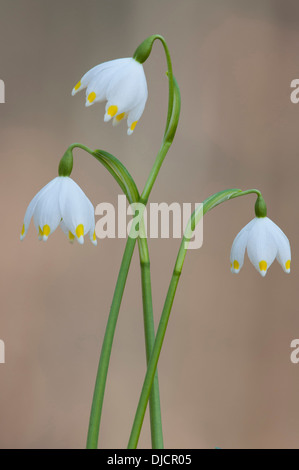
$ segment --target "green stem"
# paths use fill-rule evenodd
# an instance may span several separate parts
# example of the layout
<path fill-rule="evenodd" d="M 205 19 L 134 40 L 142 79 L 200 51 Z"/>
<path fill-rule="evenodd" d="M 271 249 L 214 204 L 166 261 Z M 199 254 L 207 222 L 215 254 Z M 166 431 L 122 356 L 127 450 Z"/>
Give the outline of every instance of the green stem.
<path fill-rule="evenodd" d="M 138 238 L 141 271 L 142 293 L 143 306 L 146 349 L 146 354 L 147 364 L 148 364 L 155 340 L 155 331 L 153 314 L 151 282 L 150 265 L 150 261 L 147 242 L 146 238 Z M 152 449 L 163 449 L 163 438 L 161 412 L 159 388 L 158 376 L 158 372 L 156 371 L 153 384 L 149 398 L 149 406 L 151 429 L 151 433 Z"/>
<path fill-rule="evenodd" d="M 125 251 L 123 257 L 115 289 L 111 307 L 106 327 L 105 334 L 102 346 L 99 364 L 96 379 L 90 417 L 87 441 L 87 448 L 92 449 L 96 449 L 98 444 L 99 426 L 101 417 L 104 395 L 111 352 L 114 335 L 120 307 L 126 281 L 136 241 L 136 239 L 129 237 L 128 238 Z"/>
<path fill-rule="evenodd" d="M 226 190 L 216 194 L 206 199 L 203 204 L 196 209 L 189 220 L 188 224 L 182 239 L 171 279 L 163 309 L 157 331 L 155 340 L 144 381 L 132 428 L 130 438 L 128 444 L 128 449 L 135 449 L 137 446 L 151 389 L 153 383 L 158 362 L 170 315 L 177 287 L 182 271 L 184 262 L 192 232 L 200 220 L 207 212 L 223 202 L 236 197 L 254 193 L 259 197 L 261 194 L 259 191 L 254 189 L 246 191 L 242 191 L 239 189 Z"/>
<path fill-rule="evenodd" d="M 97 446 L 105 388 L 111 352 L 115 330 L 122 298 L 129 268 L 136 241 L 129 236 L 127 242 L 116 286 L 110 311 L 100 358 L 93 398 L 87 442 L 87 448 L 96 448 Z M 175 134 L 178 122 L 180 110 L 180 96 L 178 87 L 173 77 L 171 61 L 168 49 L 164 39 L 160 35 L 155 38 L 161 40 L 165 50 L 168 68 L 169 94 L 167 120 L 166 127 L 162 144 L 139 201 L 146 205 L 149 196 L 165 157 L 170 147 Z M 147 357 L 149 357 L 154 339 L 154 324 L 152 312 L 151 287 L 150 280 L 150 265 L 146 256 L 141 262 L 144 313 Z M 154 383 L 153 393 L 151 395 L 150 414 L 152 434 L 152 444 L 157 448 L 163 448 L 163 442 L 158 382 L 158 378 L 155 371 L 151 386 Z M 145 242 L 139 244 L 140 252 L 144 252 Z"/>
<path fill-rule="evenodd" d="M 134 249 L 135 243 L 130 242 L 126 248 L 117 283 L 114 297 L 112 302 L 111 311 L 108 321 L 101 354 L 94 392 L 87 443 L 87 448 L 94 448 L 98 442 L 99 422 L 101 417 L 103 402 L 103 398 L 99 402 L 98 397 L 103 397 L 105 389 L 111 350 L 119 312 L 120 302 L 123 295 L 126 277 Z M 148 246 L 146 238 L 139 238 L 138 241 L 141 269 L 143 306 L 144 316 L 144 324 L 146 347 L 146 357 L 149 358 L 155 337 L 155 333 L 153 316 L 150 271 L 150 264 Z M 114 177 L 126 195 L 130 203 L 136 202 L 140 199 L 138 192 L 131 177 L 121 163 L 114 157 L 106 152 L 99 150 L 94 152 L 84 145 L 76 143 L 69 147 L 70 152 L 75 148 L 79 148 L 84 150 L 93 156 L 103 164 Z M 163 440 L 159 388 L 157 372 L 150 396 L 150 415 L 152 442 L 153 448 L 163 448 Z M 144 224 L 142 224 L 142 229 L 144 233 Z M 70 158 L 69 153 L 67 153 L 67 158 Z"/>
<path fill-rule="evenodd" d="M 135 247 L 136 239 L 129 236 L 126 245 L 117 281 L 109 315 L 100 357 L 93 398 L 90 419 L 87 441 L 87 448 L 97 448 L 99 430 L 106 383 L 113 341 L 120 308 L 129 269 L 133 253 Z M 146 354 L 148 358 L 152 349 L 155 336 L 152 306 L 152 300 L 150 276 L 150 268 L 148 252 L 147 240 L 138 238 L 142 278 L 142 289 L 144 312 L 144 324 L 146 344 Z M 150 412 L 152 443 L 153 448 L 163 448 L 163 439 L 158 377 L 156 372 L 154 382 L 150 398 Z"/>

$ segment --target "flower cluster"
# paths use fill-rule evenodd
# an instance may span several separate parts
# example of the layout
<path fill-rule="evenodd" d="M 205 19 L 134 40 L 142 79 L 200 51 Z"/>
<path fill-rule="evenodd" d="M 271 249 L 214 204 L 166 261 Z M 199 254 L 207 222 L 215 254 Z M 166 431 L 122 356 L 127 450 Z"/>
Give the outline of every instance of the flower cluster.
<path fill-rule="evenodd" d="M 144 110 L 148 95 L 147 84 L 142 63 L 148 55 L 147 48 L 151 49 L 151 40 L 146 48 L 140 52 L 132 58 L 123 58 L 109 61 L 96 66 L 89 70 L 73 88 L 72 95 L 86 88 L 86 106 L 106 100 L 104 122 L 113 119 L 113 126 L 126 118 L 128 127 L 128 135 L 132 134 Z M 59 176 L 46 185 L 33 199 L 29 205 L 25 215 L 24 223 L 21 235 L 21 239 L 25 238 L 32 215 L 40 238 L 46 240 L 59 224 L 72 242 L 76 238 L 79 243 L 83 243 L 84 235 L 88 232 L 92 242 L 96 244 L 94 213 L 92 204 L 79 187 L 69 176 Z M 289 240 L 279 227 L 266 216 L 266 211 L 261 217 L 257 209 L 255 218 L 244 227 L 235 238 L 232 246 L 230 258 L 232 273 L 238 273 L 243 265 L 246 248 L 250 260 L 263 277 L 265 275 L 276 257 L 286 274 L 290 272 L 291 252 Z M 263 201 L 260 196 L 257 201 Z"/>
<path fill-rule="evenodd" d="M 84 236 L 88 233 L 93 244 L 97 245 L 95 230 L 94 207 L 82 190 L 70 177 L 58 176 L 51 181 L 39 191 L 31 201 L 26 211 L 20 239 L 23 240 L 28 230 L 32 216 L 37 230 L 39 239 L 46 241 L 49 235 L 53 233 L 59 225 L 66 234 L 71 242 L 76 238 L 80 244 L 84 244 Z"/>

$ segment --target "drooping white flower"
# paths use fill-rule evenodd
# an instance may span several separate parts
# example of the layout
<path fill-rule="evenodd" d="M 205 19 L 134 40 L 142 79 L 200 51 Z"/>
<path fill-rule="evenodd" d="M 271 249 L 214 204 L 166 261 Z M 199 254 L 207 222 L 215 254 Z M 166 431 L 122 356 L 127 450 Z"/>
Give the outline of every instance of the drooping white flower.
<path fill-rule="evenodd" d="M 32 216 L 38 233 L 39 239 L 46 241 L 51 233 L 52 234 L 59 224 L 68 237 L 71 242 L 76 238 L 80 244 L 84 244 L 84 235 L 88 233 L 93 244 L 97 245 L 95 230 L 94 208 L 92 204 L 80 187 L 69 177 L 65 176 L 58 176 L 51 181 L 38 192 L 31 201 L 26 211 L 20 239 L 23 240 L 28 230 Z"/>
<path fill-rule="evenodd" d="M 286 274 L 290 272 L 291 252 L 289 240 L 279 227 L 267 217 L 256 217 L 251 221 L 239 232 L 234 241 L 232 246 L 230 258 L 232 272 L 238 273 L 243 266 L 245 250 L 246 248 L 249 259 L 262 276 L 266 275 L 268 269 L 276 257 Z"/>
<path fill-rule="evenodd" d="M 96 102 L 107 100 L 104 119 L 105 123 L 113 118 L 113 125 L 118 124 L 122 119 L 127 118 L 128 131 L 128 135 L 132 134 L 144 110 L 148 95 L 146 78 L 144 72 L 143 65 L 133 58 L 122 58 L 103 63 L 96 66 L 87 72 L 75 86 L 72 91 L 72 96 L 86 87 L 86 106 L 90 106 Z"/>

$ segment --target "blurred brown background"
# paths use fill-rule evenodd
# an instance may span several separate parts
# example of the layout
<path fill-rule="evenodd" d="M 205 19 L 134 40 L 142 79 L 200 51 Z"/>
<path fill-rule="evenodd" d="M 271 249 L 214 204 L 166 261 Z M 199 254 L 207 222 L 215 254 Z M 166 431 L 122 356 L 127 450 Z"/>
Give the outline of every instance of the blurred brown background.
<path fill-rule="evenodd" d="M 247 259 L 239 276 L 231 274 L 229 267 L 230 248 L 235 235 L 253 216 L 254 195 L 219 206 L 204 219 L 204 247 L 187 254 L 159 365 L 165 447 L 172 448 L 289 448 L 299 446 L 299 366 L 290 362 L 290 340 L 299 337 L 297 246 L 299 232 L 298 195 L 298 141 L 299 105 L 290 103 L 291 81 L 299 76 L 299 4 L 294 0 L 251 1 L 155 0 L 70 1 L 4 0 L 0 2 L 0 77 L 6 84 L 6 103 L 0 105 L 1 193 L 1 301 L 0 336 L 6 347 L 6 364 L 0 364 L 0 448 L 84 448 L 91 401 L 101 345 L 125 240 L 102 240 L 95 249 L 86 238 L 85 246 L 70 245 L 59 228 L 46 244 L 38 242 L 33 223 L 23 244 L 18 241 L 25 211 L 33 195 L 57 174 L 58 161 L 70 143 L 77 142 L 110 151 L 122 160 L 142 189 L 159 147 L 165 123 L 167 103 L 166 65 L 161 45 L 157 43 L 145 66 L 150 100 L 132 138 L 127 136 L 125 123 L 116 128 L 103 122 L 104 103 L 85 109 L 84 91 L 72 99 L 71 88 L 89 68 L 106 60 L 130 56 L 144 38 L 156 32 L 165 36 L 172 55 L 174 71 L 182 92 L 182 113 L 177 136 L 163 166 L 151 196 L 151 202 L 199 202 L 214 192 L 231 187 L 260 188 L 268 204 L 268 215 L 285 231 L 292 245 L 292 274 L 285 275 L 276 260 L 264 280 Z M 99 446 L 109 448 L 126 447 L 145 371 L 145 363 L 139 261 L 135 251 L 118 323 L 107 384 Z M 95 205 L 104 201 L 116 203 L 119 189 L 106 170 L 86 154 L 76 151 L 73 176 Z M 150 240 L 155 319 L 157 325 L 180 240 Z M 140 439 L 140 447 L 150 447 L 148 415 Z"/>

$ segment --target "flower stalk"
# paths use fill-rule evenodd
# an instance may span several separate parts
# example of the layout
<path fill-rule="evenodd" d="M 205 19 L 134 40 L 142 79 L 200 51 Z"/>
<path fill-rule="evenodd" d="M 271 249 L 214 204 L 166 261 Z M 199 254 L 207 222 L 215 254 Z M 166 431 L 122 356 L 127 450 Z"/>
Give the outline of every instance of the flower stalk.
<path fill-rule="evenodd" d="M 103 343 L 96 382 L 91 413 L 87 442 L 87 448 L 93 448 L 97 447 L 102 408 L 109 362 L 115 329 L 122 297 L 135 244 L 135 240 L 131 240 L 129 235 L 125 250 L 108 320 L 106 329 L 109 339 Z M 173 76 L 170 55 L 165 41 L 163 37 L 156 35 L 152 40 L 159 39 L 163 44 L 166 55 L 168 69 L 169 95 L 166 125 L 163 141 L 150 174 L 145 185 L 144 189 L 138 202 L 146 205 L 151 191 L 163 162 L 174 138 L 178 123 L 180 111 L 180 95 L 178 86 Z M 148 357 L 152 347 L 154 335 L 154 329 L 153 320 L 149 320 L 152 315 L 152 307 L 149 292 L 149 272 L 150 266 L 146 258 L 141 264 L 143 293 L 143 305 L 145 308 L 145 328 L 148 333 L 146 336 L 146 349 Z M 150 406 L 152 444 L 153 448 L 163 448 L 163 442 L 160 407 L 160 402 L 158 388 L 158 379 L 156 375 L 153 395 Z M 97 384 L 101 381 L 101 386 Z"/>

